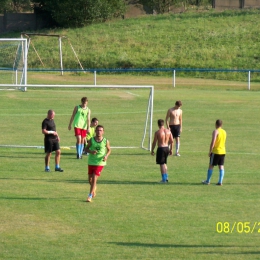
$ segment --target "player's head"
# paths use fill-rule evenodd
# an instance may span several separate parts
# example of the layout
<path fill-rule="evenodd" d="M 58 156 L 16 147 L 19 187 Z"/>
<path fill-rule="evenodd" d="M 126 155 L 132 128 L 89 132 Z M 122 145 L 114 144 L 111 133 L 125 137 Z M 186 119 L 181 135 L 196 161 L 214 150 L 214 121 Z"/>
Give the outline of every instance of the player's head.
<path fill-rule="evenodd" d="M 180 107 L 182 106 L 182 104 L 181 100 L 179 100 L 175 102 L 175 106 Z"/>
<path fill-rule="evenodd" d="M 50 110 L 52 109 L 48 110 L 47 115 L 48 120 L 49 119 L 53 119 L 55 115 L 55 114 L 54 110 Z"/>
<path fill-rule="evenodd" d="M 95 130 L 96 136 L 98 136 L 99 137 L 103 135 L 104 131 L 104 127 L 101 125 L 97 125 Z"/>
<path fill-rule="evenodd" d="M 218 119 L 218 121 L 217 119 L 215 124 L 217 128 L 222 126 L 223 123 L 222 120 Z"/>
<path fill-rule="evenodd" d="M 87 104 L 88 100 L 88 98 L 86 97 L 82 97 L 81 100 L 82 105 L 83 104 Z"/>
<path fill-rule="evenodd" d="M 91 119 L 91 126 L 97 126 L 98 124 L 98 119 L 94 117 L 94 118 Z"/>
<path fill-rule="evenodd" d="M 164 120 L 163 119 L 159 119 L 158 122 L 158 126 L 160 127 L 164 126 Z"/>

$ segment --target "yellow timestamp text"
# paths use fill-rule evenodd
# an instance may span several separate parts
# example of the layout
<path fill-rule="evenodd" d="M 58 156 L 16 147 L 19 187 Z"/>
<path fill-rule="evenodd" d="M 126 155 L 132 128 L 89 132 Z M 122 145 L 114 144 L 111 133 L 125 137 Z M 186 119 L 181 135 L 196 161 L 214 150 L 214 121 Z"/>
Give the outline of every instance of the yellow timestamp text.
<path fill-rule="evenodd" d="M 251 222 L 247 221 L 243 222 L 239 221 L 241 222 L 217 222 L 216 225 L 216 229 L 217 233 L 224 233 L 226 234 L 231 233 L 235 233 L 235 232 L 240 234 L 244 233 L 249 234 L 256 232 L 260 234 L 260 222 Z"/>

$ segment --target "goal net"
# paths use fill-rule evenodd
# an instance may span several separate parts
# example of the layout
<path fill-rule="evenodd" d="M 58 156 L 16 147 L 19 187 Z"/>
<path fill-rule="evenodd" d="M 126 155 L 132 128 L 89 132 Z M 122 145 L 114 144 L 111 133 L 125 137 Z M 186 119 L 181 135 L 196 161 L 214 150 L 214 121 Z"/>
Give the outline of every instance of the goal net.
<path fill-rule="evenodd" d="M 25 90 L 27 89 L 23 86 L 27 84 L 27 39 L 17 38 L 0 38 L 0 88 L 5 87 L 6 84 L 9 89 L 18 89 Z"/>
<path fill-rule="evenodd" d="M 72 151 L 75 150 L 75 141 L 74 130 L 69 131 L 68 126 L 74 107 L 80 104 L 81 98 L 85 96 L 88 98 L 88 106 L 91 111 L 91 118 L 95 117 L 99 120 L 99 124 L 103 125 L 105 130 L 104 136 L 109 140 L 112 148 L 142 148 L 150 151 L 152 139 L 153 106 L 154 90 L 154 86 L 112 85 L 32 85 L 26 84 L 27 91 L 25 95 L 13 94 L 11 100 L 7 101 L 12 108 L 12 102 L 19 102 L 19 114 L 16 110 L 6 113 L 6 118 L 14 118 L 19 116 L 21 123 L 19 126 L 22 134 L 18 136 L 15 132 L 16 127 L 12 126 L 13 120 L 10 120 L 9 126 L 5 126 L 11 131 L 9 134 L 12 138 L 0 141 L 0 147 L 12 147 L 43 148 L 43 136 L 39 130 L 42 120 L 46 117 L 48 109 L 52 109 L 56 112 L 55 121 L 59 135 L 61 139 L 60 145 L 61 149 L 69 147 Z M 18 95 L 15 99 L 13 95 Z M 27 133 L 30 128 L 30 134 Z M 26 120 L 21 119 L 26 118 Z"/>

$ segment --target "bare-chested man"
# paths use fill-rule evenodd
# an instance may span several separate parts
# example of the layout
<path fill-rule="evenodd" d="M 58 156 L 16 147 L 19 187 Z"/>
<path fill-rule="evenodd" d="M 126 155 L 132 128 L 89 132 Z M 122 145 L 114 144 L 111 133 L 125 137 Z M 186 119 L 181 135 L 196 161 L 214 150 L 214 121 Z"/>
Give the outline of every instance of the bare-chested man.
<path fill-rule="evenodd" d="M 171 132 L 176 141 L 176 156 L 180 156 L 179 152 L 180 146 L 180 134 L 182 131 L 182 111 L 181 109 L 182 103 L 180 100 L 175 102 L 175 106 L 169 109 L 168 110 L 166 116 L 166 122 L 167 128 L 171 130 Z M 168 121 L 169 118 L 169 123 Z"/>
<path fill-rule="evenodd" d="M 157 143 L 158 149 L 157 147 L 156 158 L 156 163 L 160 165 L 161 174 L 162 178 L 161 182 L 164 183 L 168 182 L 167 163 L 167 158 L 170 153 L 171 156 L 172 152 L 172 148 L 173 138 L 170 130 L 164 128 L 164 120 L 160 119 L 159 118 L 158 123 L 159 130 L 156 131 L 154 135 L 154 139 L 152 144 L 152 148 L 151 155 L 154 155 L 154 150 Z M 170 144 L 170 149 L 169 147 Z"/>

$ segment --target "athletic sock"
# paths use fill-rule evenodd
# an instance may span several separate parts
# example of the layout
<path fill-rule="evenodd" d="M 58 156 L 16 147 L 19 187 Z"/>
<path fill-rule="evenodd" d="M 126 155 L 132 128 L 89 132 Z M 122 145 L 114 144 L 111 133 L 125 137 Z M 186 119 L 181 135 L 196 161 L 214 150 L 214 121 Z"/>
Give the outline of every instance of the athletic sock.
<path fill-rule="evenodd" d="M 80 147 L 80 156 L 82 156 L 84 147 L 84 144 L 81 144 Z"/>
<path fill-rule="evenodd" d="M 218 183 L 222 183 L 224 176 L 224 169 L 220 169 L 219 172 L 219 179 Z"/>
<path fill-rule="evenodd" d="M 208 169 L 207 176 L 207 180 L 206 180 L 209 184 L 210 182 L 210 180 L 213 173 L 213 169 Z"/>
<path fill-rule="evenodd" d="M 179 152 L 180 143 L 176 143 L 176 154 L 180 153 Z"/>
<path fill-rule="evenodd" d="M 51 168 L 48 166 L 46 166 L 45 169 L 48 170 Z"/>
<path fill-rule="evenodd" d="M 167 178 L 167 174 L 165 173 L 161 174 L 163 175 L 162 178 L 163 178 L 162 181 L 165 182 L 166 182 Z"/>
<path fill-rule="evenodd" d="M 76 144 L 77 155 L 81 156 L 80 155 L 80 144 Z"/>
<path fill-rule="evenodd" d="M 60 168 L 59 164 L 56 164 L 55 167 L 56 169 Z"/>

